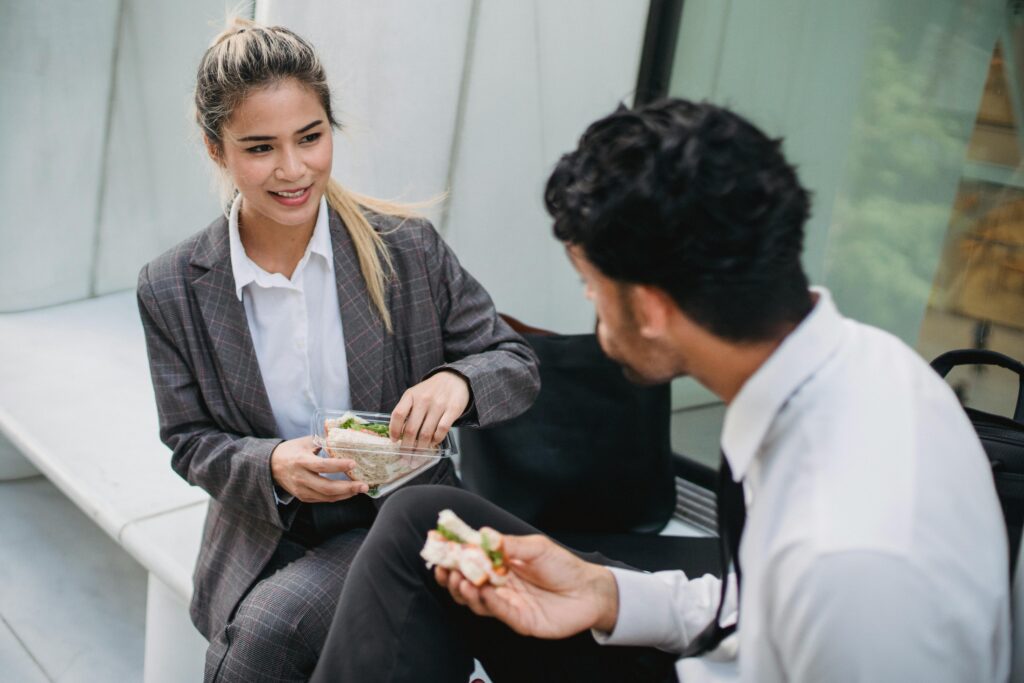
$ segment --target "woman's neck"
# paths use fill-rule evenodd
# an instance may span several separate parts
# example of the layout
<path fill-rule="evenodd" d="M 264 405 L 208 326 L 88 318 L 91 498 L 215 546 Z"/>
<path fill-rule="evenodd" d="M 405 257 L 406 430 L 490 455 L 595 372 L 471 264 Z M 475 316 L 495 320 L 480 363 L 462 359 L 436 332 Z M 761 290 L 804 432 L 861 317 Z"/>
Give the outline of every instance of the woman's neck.
<path fill-rule="evenodd" d="M 269 273 L 280 273 L 290 279 L 294 271 L 304 254 L 315 229 L 315 220 L 308 225 L 298 226 L 286 226 L 259 219 L 246 213 L 243 202 L 238 215 L 239 232 L 241 241 L 247 256 L 262 269 Z"/>

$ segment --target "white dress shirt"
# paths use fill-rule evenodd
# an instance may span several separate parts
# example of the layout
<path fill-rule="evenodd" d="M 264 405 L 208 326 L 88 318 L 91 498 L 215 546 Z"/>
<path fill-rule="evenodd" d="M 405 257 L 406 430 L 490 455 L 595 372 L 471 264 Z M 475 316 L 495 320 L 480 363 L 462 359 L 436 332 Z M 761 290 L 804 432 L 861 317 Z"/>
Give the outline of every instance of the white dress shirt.
<path fill-rule="evenodd" d="M 740 549 L 743 580 L 738 631 L 710 655 L 677 662 L 677 674 L 684 683 L 712 680 L 775 681 L 961 681 L 1002 683 L 1008 679 L 1010 646 L 1008 561 L 1005 530 L 986 456 L 952 390 L 910 349 L 891 334 L 840 316 L 827 290 L 815 288 L 818 299 L 812 312 L 742 388 L 726 412 L 721 444 L 736 479 L 744 483 L 748 512 Z M 714 617 L 721 584 L 711 575 L 689 580 L 683 572 L 644 573 L 613 569 L 619 588 L 619 617 L 612 634 L 594 634 L 604 644 L 644 645 L 679 653 Z M 724 611 L 735 613 L 735 590 L 731 587 Z"/>
<path fill-rule="evenodd" d="M 238 216 L 241 200 L 240 194 L 233 203 L 229 217 L 230 253 L 237 296 L 243 303 L 260 370 L 280 435 L 285 440 L 311 434 L 311 418 L 317 408 L 346 410 L 350 408 L 350 394 L 345 345 L 334 271 L 334 262 L 326 201 L 322 196 L 313 234 L 290 279 L 279 273 L 271 274 L 256 265 L 246 254 L 240 238 Z"/>

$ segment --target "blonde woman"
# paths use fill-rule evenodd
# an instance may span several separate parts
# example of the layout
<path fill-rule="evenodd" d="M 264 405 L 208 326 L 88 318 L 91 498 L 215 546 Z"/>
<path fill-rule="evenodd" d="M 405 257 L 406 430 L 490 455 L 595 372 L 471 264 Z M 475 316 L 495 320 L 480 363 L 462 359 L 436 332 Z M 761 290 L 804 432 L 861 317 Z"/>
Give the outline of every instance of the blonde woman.
<path fill-rule="evenodd" d="M 460 264 L 429 223 L 397 207 L 352 194 L 331 179 L 333 115 L 324 69 L 310 44 L 287 29 L 233 20 L 202 57 L 195 90 L 196 114 L 210 157 L 235 189 L 228 214 L 149 264 L 139 273 L 138 296 L 159 413 L 161 438 L 172 451 L 172 467 L 185 479 L 210 493 L 211 502 L 195 574 L 191 616 L 208 641 L 206 681 L 305 681 L 317 661 L 347 570 L 381 504 L 365 496 L 366 484 L 320 475 L 346 472 L 354 463 L 320 458 L 309 436 L 309 420 L 316 407 L 392 412 L 391 436 L 408 441 L 440 441 L 453 424 L 484 425 L 513 417 L 528 408 L 539 388 L 535 355 L 497 315 L 488 295 Z M 458 483 L 450 463 L 426 472 L 417 483 Z"/>

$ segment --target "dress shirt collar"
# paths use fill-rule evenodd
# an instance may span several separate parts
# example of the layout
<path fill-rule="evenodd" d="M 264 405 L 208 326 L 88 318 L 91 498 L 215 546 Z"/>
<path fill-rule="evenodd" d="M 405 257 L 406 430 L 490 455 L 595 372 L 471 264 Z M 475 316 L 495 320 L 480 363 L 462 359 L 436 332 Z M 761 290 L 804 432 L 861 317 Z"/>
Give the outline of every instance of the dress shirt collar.
<path fill-rule="evenodd" d="M 255 282 L 262 286 L 274 286 L 273 280 L 285 279 L 283 275 L 271 275 L 255 264 L 246 254 L 240 238 L 239 223 L 239 212 L 242 194 L 238 194 L 232 203 L 228 223 L 231 262 L 235 285 L 236 295 L 241 301 L 243 289 L 249 284 Z M 308 244 L 304 255 L 293 276 L 299 272 L 312 254 L 318 254 L 324 258 L 331 272 L 333 273 L 333 253 L 330 236 L 328 212 L 325 196 L 321 196 L 319 208 L 313 234 Z"/>
<path fill-rule="evenodd" d="M 772 423 L 782 407 L 837 349 L 842 339 L 844 320 L 836 308 L 827 289 L 813 286 L 810 290 L 817 295 L 817 301 L 808 316 L 784 339 L 780 345 L 744 384 L 726 411 L 722 436 L 723 449 L 736 482 L 743 480 Z"/>

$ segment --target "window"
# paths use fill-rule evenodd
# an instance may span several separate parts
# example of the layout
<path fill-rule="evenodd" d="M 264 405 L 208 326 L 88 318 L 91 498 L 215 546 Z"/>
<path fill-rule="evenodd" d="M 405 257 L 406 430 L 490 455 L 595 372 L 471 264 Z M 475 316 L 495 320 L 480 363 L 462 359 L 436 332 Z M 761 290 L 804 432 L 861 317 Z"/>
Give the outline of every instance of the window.
<path fill-rule="evenodd" d="M 774 135 L 784 136 L 786 154 L 798 167 L 802 180 L 814 193 L 813 215 L 807 227 L 804 263 L 812 281 L 829 287 L 844 314 L 888 330 L 918 350 L 926 360 L 952 348 L 985 347 L 1024 359 L 1024 177 L 1022 173 L 1021 80 L 1024 75 L 1024 17 L 1001 0 L 908 0 L 898 3 L 816 3 L 811 0 L 780 0 L 769 5 L 753 0 L 686 0 L 670 60 L 667 94 L 728 105 Z M 691 380 L 681 379 L 674 384 L 673 445 L 676 451 L 708 466 L 717 466 L 718 440 L 725 406 Z M 1004 370 L 966 368 L 949 377 L 963 399 L 977 407 L 1006 415 L 1012 410 L 1017 381 Z"/>

